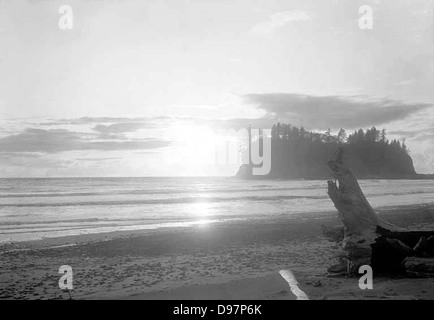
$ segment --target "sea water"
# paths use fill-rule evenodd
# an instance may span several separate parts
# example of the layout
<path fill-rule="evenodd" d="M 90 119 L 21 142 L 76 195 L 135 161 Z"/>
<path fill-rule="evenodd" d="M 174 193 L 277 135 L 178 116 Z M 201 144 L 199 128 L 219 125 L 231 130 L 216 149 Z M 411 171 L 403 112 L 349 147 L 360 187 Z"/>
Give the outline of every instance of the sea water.
<path fill-rule="evenodd" d="M 161 228 L 177 228 L 194 225 L 209 224 L 232 220 L 275 219 L 285 218 L 297 214 L 335 211 L 333 205 L 327 194 L 327 181 L 243 180 L 231 178 L 92 178 L 8 179 L 0 179 L 0 243 L 41 239 L 45 237 L 55 237 L 129 230 L 142 230 L 151 229 L 158 232 Z M 362 180 L 360 185 L 373 207 L 380 207 L 434 203 L 434 180 Z"/>

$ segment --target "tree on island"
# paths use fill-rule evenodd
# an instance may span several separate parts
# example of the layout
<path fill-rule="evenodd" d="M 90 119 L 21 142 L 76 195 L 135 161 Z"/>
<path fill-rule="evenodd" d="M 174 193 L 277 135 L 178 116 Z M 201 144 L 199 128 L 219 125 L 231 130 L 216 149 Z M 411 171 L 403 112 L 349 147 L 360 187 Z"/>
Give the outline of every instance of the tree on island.
<path fill-rule="evenodd" d="M 333 135 L 331 128 L 323 133 L 311 131 L 306 131 L 302 126 L 301 128 L 280 122 L 272 126 L 271 136 L 272 168 L 269 177 L 282 178 L 326 178 L 329 173 L 326 163 L 335 155 L 339 147 L 343 148 L 354 173 L 357 177 L 378 178 L 382 177 L 389 178 L 400 177 L 416 175 L 411 157 L 409 155 L 409 151 L 405 143 L 395 139 L 388 141 L 385 129 L 379 131 L 375 126 L 365 130 L 361 128 L 348 135 L 345 129 L 340 129 L 337 135 Z"/>

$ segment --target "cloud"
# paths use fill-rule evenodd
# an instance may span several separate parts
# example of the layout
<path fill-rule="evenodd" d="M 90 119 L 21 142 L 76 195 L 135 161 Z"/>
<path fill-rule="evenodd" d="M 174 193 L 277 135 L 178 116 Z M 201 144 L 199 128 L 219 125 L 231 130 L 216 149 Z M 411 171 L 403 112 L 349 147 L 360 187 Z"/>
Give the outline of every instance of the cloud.
<path fill-rule="evenodd" d="M 135 123 L 151 124 L 157 121 L 161 121 L 170 120 L 170 117 L 160 116 L 158 117 L 138 117 L 134 118 L 118 117 L 84 117 L 73 119 L 64 119 L 54 120 L 46 122 L 40 123 L 40 125 L 45 126 L 71 125 L 97 124 L 108 124 Z"/>
<path fill-rule="evenodd" d="M 75 160 L 79 161 L 92 162 L 100 162 L 105 161 L 118 160 L 121 158 L 117 157 L 98 157 L 94 158 L 76 158 Z"/>
<path fill-rule="evenodd" d="M 414 163 L 418 173 L 434 174 L 434 146 L 432 143 L 433 140 L 423 142 L 421 146 L 414 151 L 412 147 L 410 150 L 410 155 L 412 156 Z M 431 139 L 434 139 L 433 135 L 431 135 Z"/>
<path fill-rule="evenodd" d="M 64 129 L 53 129 L 49 130 L 28 128 L 17 134 L 7 136 L 0 139 L 0 150 L 3 152 L 30 152 L 53 153 L 81 150 L 100 150 L 104 151 L 127 150 L 142 150 L 162 148 L 168 146 L 171 142 L 162 140 L 150 139 L 141 139 L 121 141 L 102 141 L 97 139 L 98 135 L 87 134 L 74 132 Z"/>
<path fill-rule="evenodd" d="M 433 104 L 411 104 L 384 99 L 372 99 L 362 96 L 353 96 L 349 97 L 337 96 L 313 96 L 285 93 L 277 93 L 273 94 L 249 94 L 244 96 L 247 103 L 255 105 L 266 112 L 266 116 L 284 122 L 315 129 L 340 128 L 354 128 L 385 124 L 395 121 L 404 119 L 420 111 L 433 107 Z"/>
<path fill-rule="evenodd" d="M 434 134 L 432 130 L 431 133 L 426 133 L 426 132 L 419 135 L 417 138 L 419 141 L 427 141 L 432 143 L 434 140 Z"/>
<path fill-rule="evenodd" d="M 252 32 L 255 34 L 268 34 L 272 33 L 276 30 L 281 28 L 291 22 L 304 21 L 308 21 L 312 19 L 311 14 L 307 12 L 298 10 L 290 11 L 279 12 L 271 15 L 268 21 L 263 22 L 253 27 Z"/>
<path fill-rule="evenodd" d="M 155 127 L 155 124 L 138 122 L 119 122 L 121 123 L 116 123 L 108 125 L 97 125 L 92 129 L 104 135 L 116 134 L 120 134 L 125 133 L 138 131 L 138 130 L 146 128 L 151 128 Z"/>
<path fill-rule="evenodd" d="M 33 170 L 43 168 L 48 168 L 52 169 L 57 168 L 67 168 L 74 164 L 74 161 L 66 159 L 55 159 L 44 157 L 25 157 L 21 156 L 9 157 L 4 157 L 3 154 L 0 157 L 0 163 L 2 166 L 0 169 L 0 174 L 9 167 L 14 167 L 27 168 Z"/>
<path fill-rule="evenodd" d="M 427 140 L 429 137 L 434 138 L 434 128 L 421 128 L 423 129 L 405 130 L 397 130 L 389 131 L 388 133 L 392 135 L 401 136 L 407 139 Z M 428 135 L 427 132 L 431 132 Z"/>
<path fill-rule="evenodd" d="M 39 123 L 40 126 L 44 127 L 48 126 L 52 127 L 70 125 L 74 126 L 79 125 L 92 125 L 91 130 L 99 133 L 95 138 L 102 140 L 128 140 L 126 133 L 132 133 L 144 129 L 165 129 L 177 124 L 184 126 L 205 126 L 215 130 L 226 129 L 244 129 L 250 126 L 253 128 L 271 128 L 276 121 L 273 117 L 251 118 L 242 118 L 220 119 L 192 117 L 171 117 L 162 116 L 158 117 L 138 118 L 123 118 L 101 117 L 92 118 L 86 117 L 75 119 L 70 119 L 54 120 L 47 122 Z"/>
<path fill-rule="evenodd" d="M 235 129 L 235 130 L 244 129 L 248 128 L 250 126 L 253 128 L 260 128 L 267 129 L 267 128 L 271 129 L 272 125 L 275 123 L 275 119 L 268 117 L 261 118 L 243 118 L 221 119 L 204 119 L 192 118 L 189 120 L 192 125 L 201 126 L 205 126 L 210 128 L 214 130 L 218 130 Z"/>

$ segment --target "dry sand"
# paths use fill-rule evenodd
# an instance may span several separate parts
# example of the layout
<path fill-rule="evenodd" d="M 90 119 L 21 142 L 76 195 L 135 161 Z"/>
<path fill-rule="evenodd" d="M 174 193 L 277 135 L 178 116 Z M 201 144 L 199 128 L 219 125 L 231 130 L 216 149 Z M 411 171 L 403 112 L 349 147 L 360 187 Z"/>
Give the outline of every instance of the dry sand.
<path fill-rule="evenodd" d="M 338 248 L 322 236 L 321 225 L 333 226 L 338 224 L 336 213 L 306 214 L 302 216 L 283 217 L 275 220 L 262 219 L 248 222 L 221 223 L 181 229 L 161 230 L 157 232 L 115 233 L 61 238 L 0 246 L 0 299 L 68 299 L 70 294 L 59 289 L 59 266 L 70 265 L 73 270 L 73 289 L 70 293 L 74 299 L 245 299 L 295 299 L 288 285 L 278 273 L 281 269 L 289 269 L 294 273 L 301 289 L 312 299 L 434 299 L 434 279 L 379 278 L 374 275 L 374 290 L 359 290 L 357 278 L 333 277 L 327 274 L 326 268 L 336 262 L 334 256 Z M 379 214 L 385 219 L 402 227 L 434 229 L 434 205 L 382 209 Z"/>

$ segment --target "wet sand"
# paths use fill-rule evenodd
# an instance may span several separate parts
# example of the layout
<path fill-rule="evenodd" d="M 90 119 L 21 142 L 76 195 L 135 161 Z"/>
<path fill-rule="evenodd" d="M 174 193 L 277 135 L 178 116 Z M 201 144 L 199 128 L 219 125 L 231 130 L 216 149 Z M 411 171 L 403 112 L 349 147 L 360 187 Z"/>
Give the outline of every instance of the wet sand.
<path fill-rule="evenodd" d="M 288 285 L 278 273 L 281 270 L 292 270 L 301 288 L 312 299 L 434 299 L 434 279 L 378 278 L 374 276 L 374 290 L 359 290 L 357 278 L 334 277 L 327 274 L 327 267 L 334 264 L 337 245 L 324 238 L 321 231 L 321 225 L 332 226 L 339 224 L 335 212 L 318 214 L 306 214 L 270 220 L 266 219 L 221 223 L 178 229 L 129 233 L 125 232 L 51 239 L 0 246 L 0 299 L 69 299 L 69 293 L 59 289 L 59 266 L 68 265 L 73 268 L 73 289 L 70 293 L 73 299 L 286 299 L 291 300 L 296 299 Z M 434 205 L 417 206 L 383 209 L 378 212 L 385 220 L 410 229 L 434 229 Z"/>

